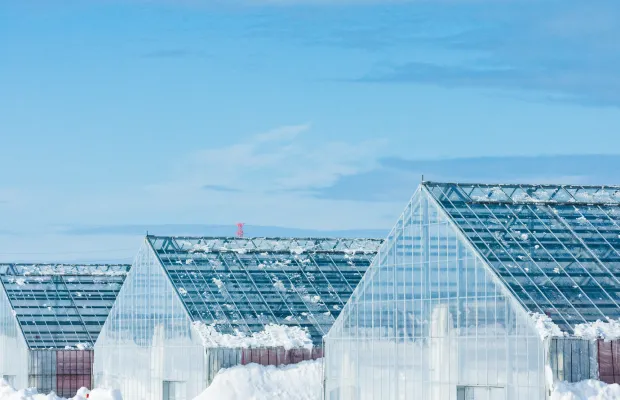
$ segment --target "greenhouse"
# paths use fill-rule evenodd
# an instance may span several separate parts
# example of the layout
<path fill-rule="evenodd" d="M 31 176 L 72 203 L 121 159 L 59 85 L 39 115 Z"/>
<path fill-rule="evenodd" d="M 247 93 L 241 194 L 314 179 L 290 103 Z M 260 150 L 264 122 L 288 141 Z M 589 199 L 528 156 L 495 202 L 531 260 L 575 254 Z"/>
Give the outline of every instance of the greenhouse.
<path fill-rule="evenodd" d="M 496 185 L 423 182 L 410 201 L 367 272 L 325 339 L 325 400 L 406 399 L 450 400 L 542 400 L 548 398 L 550 387 L 559 380 L 574 381 L 592 378 L 613 382 L 620 379 L 617 363 L 620 348 L 606 329 L 618 327 L 620 292 L 620 187 L 536 185 Z"/>
<path fill-rule="evenodd" d="M 79 387 L 92 387 L 93 346 L 121 287 L 129 269 L 130 265 L 4 264 L 0 264 L 0 276 L 3 292 L 0 296 L 0 318 L 2 322 L 0 341 L 0 372 L 5 380 L 17 387 L 36 387 L 42 393 L 53 391 L 61 396 L 74 396 Z"/>
<path fill-rule="evenodd" d="M 167 400 L 192 399 L 206 388 L 219 368 L 252 362 L 270 365 L 286 364 L 322 357 L 322 341 L 370 264 L 382 242 L 377 239 L 345 239 L 170 237 L 147 236 L 95 346 L 95 385 L 121 390 L 124 397 L 139 400 Z"/>

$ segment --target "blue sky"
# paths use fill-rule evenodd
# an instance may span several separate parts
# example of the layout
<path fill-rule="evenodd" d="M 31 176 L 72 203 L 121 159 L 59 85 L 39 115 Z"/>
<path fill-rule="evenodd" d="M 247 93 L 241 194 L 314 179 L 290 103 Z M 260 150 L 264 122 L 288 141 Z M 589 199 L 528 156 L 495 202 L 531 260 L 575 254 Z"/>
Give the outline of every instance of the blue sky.
<path fill-rule="evenodd" d="M 454 0 L 423 1 L 321 0 L 174 1 L 110 0 L 7 0 L 0 3 L 0 260 L 45 260 L 130 259 L 139 244 L 141 231 L 180 233 L 234 233 L 236 221 L 246 221 L 249 234 L 319 234 L 323 231 L 389 230 L 423 174 L 427 179 L 506 182 L 620 183 L 616 175 L 620 165 L 620 40 L 620 9 L 614 1 Z"/>

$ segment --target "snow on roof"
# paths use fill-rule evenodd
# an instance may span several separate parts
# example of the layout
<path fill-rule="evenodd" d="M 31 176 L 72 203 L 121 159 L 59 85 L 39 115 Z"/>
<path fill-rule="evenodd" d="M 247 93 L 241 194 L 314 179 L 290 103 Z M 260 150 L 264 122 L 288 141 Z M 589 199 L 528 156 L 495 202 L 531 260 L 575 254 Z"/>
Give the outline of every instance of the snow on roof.
<path fill-rule="evenodd" d="M 620 186 L 544 185 L 525 185 L 517 184 L 497 185 L 423 182 L 422 190 L 430 196 L 448 216 L 509 290 L 528 312 L 546 315 L 564 332 L 571 335 L 577 325 L 620 318 L 620 303 L 616 295 L 620 285 Z"/>
<path fill-rule="evenodd" d="M 194 322 L 193 324 L 203 341 L 205 347 L 247 348 L 270 347 L 282 347 L 288 350 L 296 348 L 303 348 L 310 349 L 314 346 L 307 329 L 294 326 L 267 324 L 263 331 L 253 333 L 249 336 L 241 332 L 237 332 L 234 334 L 223 334 L 219 332 L 215 324 L 207 325 L 201 322 Z"/>
<path fill-rule="evenodd" d="M 5 263 L 0 265 L 0 274 L 18 276 L 41 275 L 75 275 L 98 276 L 125 276 L 129 271 L 131 265 L 125 264 L 43 264 L 39 263 L 35 264 L 19 263 Z"/>
<path fill-rule="evenodd" d="M 526 203 L 581 204 L 620 205 L 620 186 L 567 185 L 539 184 L 491 184 L 469 183 L 440 183 L 427 181 L 422 184 L 429 188 L 450 188 L 459 191 L 457 196 L 461 199 L 471 202 L 510 203 Z"/>
<path fill-rule="evenodd" d="M 251 252 L 288 253 L 295 254 L 327 252 L 337 253 L 346 252 L 351 254 L 358 253 L 372 254 L 377 252 L 384 239 L 354 238 L 277 238 L 253 237 L 244 238 L 232 237 L 184 237 L 150 236 L 152 243 L 157 244 L 159 249 L 166 250 L 173 250 L 179 252 L 197 253 L 222 252 L 234 252 L 242 254 Z"/>
<path fill-rule="evenodd" d="M 592 322 L 574 325 L 572 335 L 562 331 L 549 317 L 543 314 L 535 313 L 529 313 L 542 340 L 552 337 L 562 337 L 569 336 L 591 340 L 602 339 L 606 341 L 610 341 L 620 339 L 620 320 L 613 320 L 603 321 L 599 320 Z"/>
<path fill-rule="evenodd" d="M 574 336 L 592 340 L 597 339 L 601 339 L 608 341 L 620 339 L 620 320 L 611 320 L 605 321 L 597 320 L 597 321 L 576 325 L 574 329 Z"/>

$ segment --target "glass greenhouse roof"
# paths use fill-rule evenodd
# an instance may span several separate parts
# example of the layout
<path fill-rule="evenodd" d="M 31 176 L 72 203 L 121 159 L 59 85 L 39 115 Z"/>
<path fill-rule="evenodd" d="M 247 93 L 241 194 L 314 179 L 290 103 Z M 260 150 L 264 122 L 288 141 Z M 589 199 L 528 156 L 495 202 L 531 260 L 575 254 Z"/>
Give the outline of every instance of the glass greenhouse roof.
<path fill-rule="evenodd" d="M 221 333 L 232 333 L 239 331 L 247 334 L 262 331 L 267 323 L 306 327 L 314 341 L 319 344 L 366 271 L 383 241 L 379 239 L 222 238 L 162 237 L 148 236 L 149 241 L 193 320 L 215 325 Z"/>
<path fill-rule="evenodd" d="M 45 264 L 0 264 L 0 278 L 28 344 L 31 349 L 58 349 L 93 346 L 130 268 L 130 265 L 89 265 Z"/>
<path fill-rule="evenodd" d="M 620 317 L 620 187 L 588 186 L 463 184 L 424 182 L 423 187 L 436 200 L 525 308 L 530 311 L 547 314 L 562 330 L 571 333 L 575 324 Z"/>

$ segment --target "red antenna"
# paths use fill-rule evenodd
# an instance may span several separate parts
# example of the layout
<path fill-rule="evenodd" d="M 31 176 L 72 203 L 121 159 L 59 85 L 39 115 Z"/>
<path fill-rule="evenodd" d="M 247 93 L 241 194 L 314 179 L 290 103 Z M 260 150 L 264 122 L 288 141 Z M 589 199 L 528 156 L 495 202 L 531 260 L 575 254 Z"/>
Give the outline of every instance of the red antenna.
<path fill-rule="evenodd" d="M 237 223 L 237 231 L 236 236 L 239 238 L 243 238 L 244 236 L 244 231 L 243 229 L 245 224 L 243 223 Z"/>

